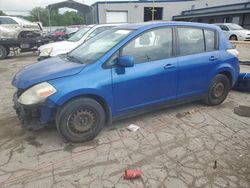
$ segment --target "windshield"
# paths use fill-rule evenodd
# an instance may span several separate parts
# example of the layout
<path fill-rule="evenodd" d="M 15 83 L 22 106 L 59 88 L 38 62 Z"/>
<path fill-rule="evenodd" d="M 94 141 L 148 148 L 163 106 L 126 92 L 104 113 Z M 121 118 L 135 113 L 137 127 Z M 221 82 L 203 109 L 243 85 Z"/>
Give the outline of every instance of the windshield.
<path fill-rule="evenodd" d="M 243 29 L 240 25 L 236 24 L 229 24 L 228 27 L 232 30 L 243 30 Z"/>
<path fill-rule="evenodd" d="M 29 25 L 30 24 L 35 24 L 31 22 L 22 18 L 18 17 L 14 17 L 16 21 L 20 22 L 21 24 L 25 24 Z"/>
<path fill-rule="evenodd" d="M 72 42 L 76 42 L 80 40 L 89 30 L 91 27 L 84 27 L 82 28 L 68 39 L 68 41 Z"/>
<path fill-rule="evenodd" d="M 97 60 L 107 52 L 113 47 L 116 45 L 129 34 L 132 30 L 111 29 L 109 30 L 103 31 L 103 32 L 92 38 L 81 45 L 68 54 L 69 57 L 72 57 L 80 62 L 85 64 L 89 64 L 94 62 Z"/>

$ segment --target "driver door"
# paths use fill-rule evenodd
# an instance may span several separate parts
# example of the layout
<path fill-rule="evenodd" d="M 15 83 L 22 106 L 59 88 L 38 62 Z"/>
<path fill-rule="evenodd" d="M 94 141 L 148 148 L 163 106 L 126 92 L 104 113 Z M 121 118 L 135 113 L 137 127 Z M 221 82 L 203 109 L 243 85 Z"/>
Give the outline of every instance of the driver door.
<path fill-rule="evenodd" d="M 134 67 L 112 67 L 112 72 L 113 92 L 115 107 L 117 113 L 125 112 L 131 109 L 135 109 L 149 105 L 160 103 L 164 101 L 172 100 L 176 99 L 177 81 L 177 60 L 173 56 L 173 33 L 172 28 L 168 27 L 164 28 L 160 28 L 148 31 L 137 37 L 131 41 L 121 50 L 120 55 L 123 56 L 132 56 L 134 59 Z"/>

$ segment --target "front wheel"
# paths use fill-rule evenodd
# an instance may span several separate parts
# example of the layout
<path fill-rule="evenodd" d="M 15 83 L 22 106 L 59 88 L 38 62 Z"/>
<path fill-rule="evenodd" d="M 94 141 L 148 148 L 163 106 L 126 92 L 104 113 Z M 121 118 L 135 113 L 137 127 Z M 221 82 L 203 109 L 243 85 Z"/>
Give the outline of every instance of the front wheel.
<path fill-rule="evenodd" d="M 227 76 L 220 74 L 219 74 L 215 76 L 210 86 L 207 94 L 205 99 L 205 103 L 208 105 L 213 106 L 221 104 L 226 98 L 229 92 L 230 88 L 230 82 Z"/>
<path fill-rule="evenodd" d="M 105 123 L 105 113 L 101 105 L 96 101 L 92 99 L 88 98 L 80 98 L 71 101 L 66 104 L 57 114 L 56 123 L 57 129 L 63 138 L 70 142 L 83 142 L 91 140 L 100 132 L 102 128 Z"/>

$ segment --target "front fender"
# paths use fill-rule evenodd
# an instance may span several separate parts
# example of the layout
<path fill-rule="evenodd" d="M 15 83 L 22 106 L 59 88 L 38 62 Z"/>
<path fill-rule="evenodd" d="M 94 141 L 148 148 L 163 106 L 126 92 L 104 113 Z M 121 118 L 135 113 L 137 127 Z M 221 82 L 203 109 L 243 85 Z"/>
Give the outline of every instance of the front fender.
<path fill-rule="evenodd" d="M 68 101 L 74 98 L 79 97 L 86 95 L 93 95 L 103 99 L 106 104 L 113 110 L 113 98 L 112 87 L 111 74 L 110 69 L 104 69 L 100 70 L 101 68 L 94 64 L 87 66 L 79 73 L 75 75 L 59 78 L 54 80 L 50 80 L 49 83 L 54 86 L 57 91 L 56 93 L 49 97 L 49 101 L 50 100 L 58 106 L 62 106 L 64 104 Z"/>
<path fill-rule="evenodd" d="M 80 89 L 69 92 L 64 95 L 60 96 L 56 101 L 52 101 L 54 102 L 59 106 L 61 106 L 72 99 L 78 97 L 89 95 L 93 95 L 101 98 L 109 105 L 111 105 L 109 101 L 110 101 L 108 97 L 106 96 L 105 95 L 103 92 L 96 89 L 88 88 L 83 88 L 85 89 Z"/>

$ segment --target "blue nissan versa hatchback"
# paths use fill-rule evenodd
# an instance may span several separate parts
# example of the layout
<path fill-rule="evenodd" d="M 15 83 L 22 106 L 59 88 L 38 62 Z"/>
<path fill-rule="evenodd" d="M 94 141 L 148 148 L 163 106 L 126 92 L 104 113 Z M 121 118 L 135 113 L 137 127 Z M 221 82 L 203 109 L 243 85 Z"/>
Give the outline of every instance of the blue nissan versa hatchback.
<path fill-rule="evenodd" d="M 206 24 L 182 22 L 149 22 L 142 23 L 122 25 L 103 32 L 80 46 L 68 54 L 45 60 L 28 66 L 16 74 L 11 83 L 18 89 L 14 96 L 15 109 L 24 127 L 28 128 L 37 129 L 47 125 L 51 122 L 55 122 L 59 133 L 70 142 L 83 142 L 94 138 L 100 131 L 104 125 L 110 123 L 115 119 L 147 111 L 156 107 L 196 100 L 204 100 L 207 105 L 217 105 L 223 102 L 227 96 L 229 91 L 235 83 L 239 73 L 239 65 L 236 51 L 224 37 L 223 33 L 217 26 Z"/>

